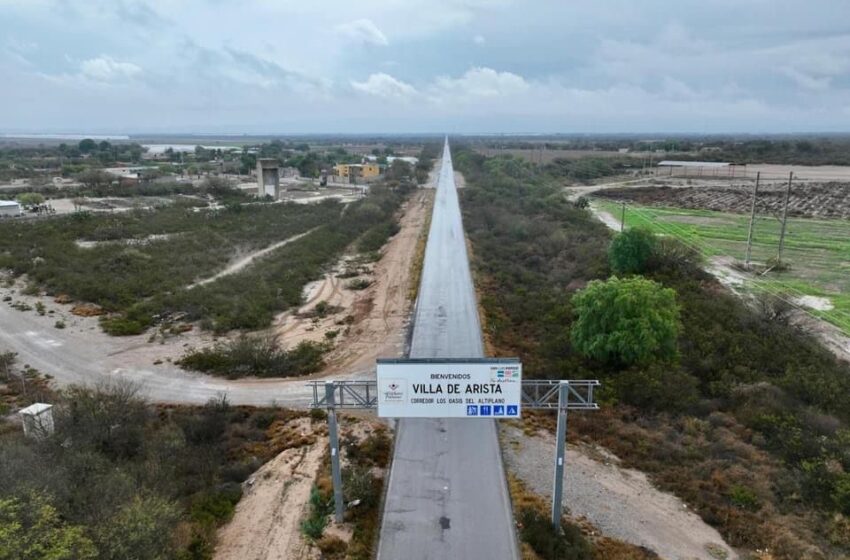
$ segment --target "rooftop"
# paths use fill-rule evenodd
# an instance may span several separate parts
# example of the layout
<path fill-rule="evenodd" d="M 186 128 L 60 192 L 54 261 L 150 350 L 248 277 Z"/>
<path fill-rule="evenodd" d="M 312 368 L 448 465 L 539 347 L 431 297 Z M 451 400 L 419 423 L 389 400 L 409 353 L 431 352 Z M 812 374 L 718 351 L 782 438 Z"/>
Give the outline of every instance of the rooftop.
<path fill-rule="evenodd" d="M 695 161 L 662 160 L 657 165 L 660 167 L 701 167 L 712 168 L 729 167 L 731 164 L 727 162 L 717 162 Z"/>

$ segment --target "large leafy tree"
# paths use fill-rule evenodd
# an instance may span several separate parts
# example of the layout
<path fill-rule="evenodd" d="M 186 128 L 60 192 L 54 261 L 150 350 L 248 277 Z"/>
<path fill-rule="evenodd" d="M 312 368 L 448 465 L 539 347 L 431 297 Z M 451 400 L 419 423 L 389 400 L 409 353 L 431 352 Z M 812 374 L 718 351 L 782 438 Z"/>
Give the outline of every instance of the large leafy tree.
<path fill-rule="evenodd" d="M 576 318 L 571 331 L 571 338 L 575 349 L 586 356 L 610 364 L 624 366 L 649 363 L 674 358 L 677 353 L 677 338 L 679 327 L 679 309 L 674 291 L 644 277 L 619 278 L 613 277 L 606 281 L 593 281 L 584 289 L 574 295 L 572 301 Z"/>
<path fill-rule="evenodd" d="M 633 228 L 618 234 L 613 240 L 609 248 L 609 263 L 614 273 L 619 275 L 638 274 L 645 272 L 655 249 L 656 240 L 652 232 L 639 228 Z"/>

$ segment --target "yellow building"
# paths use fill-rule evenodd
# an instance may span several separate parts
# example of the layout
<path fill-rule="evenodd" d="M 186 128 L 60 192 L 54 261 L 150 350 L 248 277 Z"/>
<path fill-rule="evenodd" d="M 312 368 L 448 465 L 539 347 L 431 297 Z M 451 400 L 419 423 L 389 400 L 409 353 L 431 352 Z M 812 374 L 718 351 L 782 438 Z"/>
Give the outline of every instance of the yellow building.
<path fill-rule="evenodd" d="M 380 175 L 380 166 L 376 163 L 365 163 L 361 164 L 339 164 L 334 166 L 334 175 L 350 182 L 354 182 L 359 178 L 366 180 L 376 177 Z"/>

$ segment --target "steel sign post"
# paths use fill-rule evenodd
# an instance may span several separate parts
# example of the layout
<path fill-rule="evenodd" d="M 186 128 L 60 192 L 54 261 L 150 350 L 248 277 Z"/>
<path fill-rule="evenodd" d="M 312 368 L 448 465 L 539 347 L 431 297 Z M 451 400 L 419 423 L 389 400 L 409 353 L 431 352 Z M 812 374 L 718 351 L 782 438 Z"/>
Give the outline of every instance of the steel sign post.
<path fill-rule="evenodd" d="M 340 463 L 338 430 L 335 406 L 335 385 L 333 381 L 326 381 L 325 386 L 326 404 L 327 408 L 332 469 L 332 475 L 335 509 L 335 519 L 338 524 L 343 522 L 344 509 Z"/>
<path fill-rule="evenodd" d="M 554 468 L 553 497 L 551 515 L 551 522 L 556 529 L 560 527 L 560 522 L 562 511 L 563 482 L 566 440 L 568 406 L 569 394 L 569 381 L 561 381 L 559 385 L 558 414 L 556 437 L 556 452 Z"/>

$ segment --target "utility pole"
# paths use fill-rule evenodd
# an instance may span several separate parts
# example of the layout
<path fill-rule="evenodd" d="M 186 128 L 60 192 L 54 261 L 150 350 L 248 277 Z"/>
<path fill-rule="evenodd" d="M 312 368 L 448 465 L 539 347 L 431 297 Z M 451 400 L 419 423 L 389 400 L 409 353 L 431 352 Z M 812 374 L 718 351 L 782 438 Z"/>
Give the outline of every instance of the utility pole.
<path fill-rule="evenodd" d="M 626 205 L 626 201 L 622 202 L 621 219 L 621 233 L 624 232 L 625 225 Z"/>
<path fill-rule="evenodd" d="M 760 178 L 760 173 L 758 171 L 752 197 L 751 214 L 749 225 L 745 261 L 745 268 L 749 270 L 751 259 L 751 251 L 753 236 L 753 232 L 756 209 L 756 204 Z"/>
<path fill-rule="evenodd" d="M 564 464 L 564 459 L 566 442 L 567 420 L 569 393 L 569 381 L 560 381 L 558 389 L 559 393 L 557 426 L 556 435 L 556 454 L 554 468 L 553 499 L 552 501 L 551 520 L 552 526 L 559 530 L 561 525 L 563 486 Z"/>
<path fill-rule="evenodd" d="M 782 219 L 781 232 L 778 251 L 778 256 L 777 261 L 780 265 L 782 261 L 782 255 L 784 244 L 784 239 L 786 231 L 787 215 L 787 211 L 789 202 L 793 176 L 793 172 L 789 172 L 789 178 L 784 201 Z"/>
<path fill-rule="evenodd" d="M 326 403 L 327 407 L 330 447 L 332 470 L 332 476 L 335 511 L 335 520 L 338 524 L 343 522 L 344 509 L 342 485 L 340 466 L 338 429 L 335 405 L 335 385 L 333 381 L 326 381 L 325 385 Z"/>

